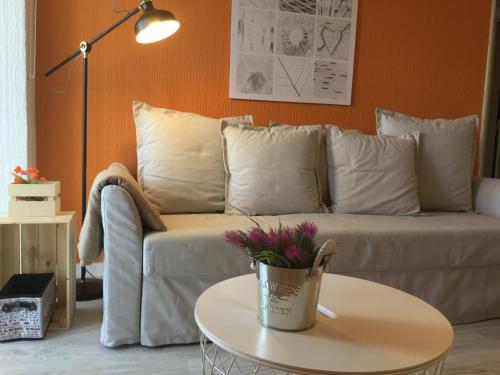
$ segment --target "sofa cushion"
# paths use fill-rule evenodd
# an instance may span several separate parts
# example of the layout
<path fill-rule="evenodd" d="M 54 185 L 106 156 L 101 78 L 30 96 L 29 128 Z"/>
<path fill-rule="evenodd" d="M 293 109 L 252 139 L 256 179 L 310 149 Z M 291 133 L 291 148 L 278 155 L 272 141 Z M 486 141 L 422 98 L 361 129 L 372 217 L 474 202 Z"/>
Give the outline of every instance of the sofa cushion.
<path fill-rule="evenodd" d="M 326 126 L 326 134 L 329 186 L 333 213 L 347 213 L 393 215 L 415 215 L 421 210 L 417 190 L 417 174 L 416 169 L 418 138 L 418 133 L 410 133 L 397 137 L 385 136 L 387 137 L 364 135 L 357 131 L 346 130 L 335 126 Z"/>
<path fill-rule="evenodd" d="M 240 215 L 270 215 L 300 213 L 325 212 L 326 208 L 321 202 L 321 198 L 318 174 L 319 151 L 321 139 L 321 129 L 309 127 L 261 128 L 227 124 L 223 124 L 221 130 L 223 141 L 223 149 L 226 172 L 226 213 Z"/>
<path fill-rule="evenodd" d="M 420 204 L 423 210 L 456 211 L 466 211 L 472 209 L 472 196 L 471 185 L 474 150 L 475 133 L 479 120 L 475 115 L 453 120 L 438 119 L 432 120 L 426 120 L 378 108 L 376 112 L 377 122 L 377 131 L 379 135 L 387 135 L 398 136 L 408 132 L 418 131 L 420 133 L 418 166 L 418 175 Z"/>
<path fill-rule="evenodd" d="M 252 217 L 266 229 L 269 225 L 277 226 L 280 221 L 284 225 L 294 225 L 308 219 L 318 226 L 318 244 L 331 238 L 337 241 L 336 255 L 329 270 L 340 273 L 432 270 L 444 268 L 451 268 L 500 265 L 500 218 L 470 213 L 450 212 L 446 213 L 436 212 L 428 215 L 415 217 L 338 214 L 300 214 Z M 152 232 L 146 235 L 144 241 L 144 274 L 154 278 L 195 278 L 199 276 L 217 276 L 221 279 L 251 272 L 249 258 L 223 240 L 223 234 L 226 230 L 237 229 L 246 230 L 254 225 L 247 217 L 218 214 L 195 214 L 191 215 L 165 215 L 161 217 L 169 228 L 169 232 Z"/>
<path fill-rule="evenodd" d="M 328 183 L 328 168 L 326 154 L 326 141 L 325 132 L 324 128 L 320 125 L 290 125 L 284 124 L 274 121 L 270 121 L 269 126 L 271 128 L 284 128 L 292 126 L 304 126 L 313 128 L 317 128 L 321 129 L 321 141 L 319 153 L 318 168 L 318 174 L 321 192 L 322 202 L 328 207 L 331 203 L 329 192 Z"/>
<path fill-rule="evenodd" d="M 225 177 L 221 141 L 219 132 L 220 120 L 194 114 L 152 107 L 144 103 L 134 101 L 133 106 L 137 137 L 138 180 L 147 196 L 162 213 L 219 212 L 224 211 Z M 233 118 L 236 122 L 251 123 L 251 116 Z"/>

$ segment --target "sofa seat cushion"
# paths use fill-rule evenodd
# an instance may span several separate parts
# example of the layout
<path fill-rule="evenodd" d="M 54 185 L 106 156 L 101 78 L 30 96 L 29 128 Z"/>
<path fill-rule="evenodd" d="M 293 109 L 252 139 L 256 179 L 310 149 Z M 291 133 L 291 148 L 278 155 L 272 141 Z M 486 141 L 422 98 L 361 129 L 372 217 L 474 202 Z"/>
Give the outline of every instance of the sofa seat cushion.
<path fill-rule="evenodd" d="M 500 218 L 470 213 L 449 212 L 445 213 L 435 212 L 425 216 L 410 217 L 340 214 L 301 214 L 252 217 L 265 228 L 278 225 L 280 220 L 283 225 L 295 225 L 306 219 L 318 225 L 318 244 L 330 238 L 337 240 L 337 254 L 332 263 L 329 272 L 375 272 L 429 270 L 454 267 L 468 267 L 500 265 Z M 237 249 L 226 243 L 223 238 L 224 231 L 234 229 L 246 230 L 254 224 L 247 217 L 219 214 L 192 214 L 188 215 L 163 215 L 162 219 L 170 231 L 148 233 L 144 240 L 144 275 L 156 278 L 192 278 L 216 275 L 222 278 L 226 278 L 251 272 L 249 258 Z"/>

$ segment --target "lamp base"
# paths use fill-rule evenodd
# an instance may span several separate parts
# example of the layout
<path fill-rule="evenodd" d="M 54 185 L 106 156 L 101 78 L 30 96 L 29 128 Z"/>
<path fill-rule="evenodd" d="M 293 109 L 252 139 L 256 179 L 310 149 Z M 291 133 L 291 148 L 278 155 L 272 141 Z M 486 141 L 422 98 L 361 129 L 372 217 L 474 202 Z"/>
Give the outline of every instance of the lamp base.
<path fill-rule="evenodd" d="M 87 301 L 99 299 L 103 298 L 103 281 L 100 279 L 92 279 L 94 278 L 88 279 L 83 280 L 79 279 L 76 280 L 76 301 Z"/>

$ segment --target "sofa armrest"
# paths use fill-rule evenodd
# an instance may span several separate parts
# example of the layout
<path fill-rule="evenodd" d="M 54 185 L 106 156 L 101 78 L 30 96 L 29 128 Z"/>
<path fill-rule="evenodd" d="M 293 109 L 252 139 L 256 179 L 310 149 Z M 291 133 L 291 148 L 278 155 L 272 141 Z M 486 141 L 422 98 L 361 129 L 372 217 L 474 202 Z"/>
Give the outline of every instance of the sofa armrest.
<path fill-rule="evenodd" d="M 104 312 L 101 333 L 101 343 L 106 346 L 111 347 L 127 344 L 133 344 L 140 341 L 140 310 L 141 306 L 143 241 L 143 226 L 138 209 L 133 198 L 124 188 L 114 185 L 109 185 L 102 188 L 101 205 L 102 221 L 104 236 L 104 271 L 103 302 Z"/>
<path fill-rule="evenodd" d="M 476 177 L 473 180 L 473 200 L 474 210 L 479 213 L 500 218 L 500 179 Z"/>
<path fill-rule="evenodd" d="M 155 231 L 162 231 L 166 230 L 165 224 L 163 222 L 160 217 L 160 212 L 148 198 L 137 181 L 123 164 L 115 162 L 109 166 L 107 170 L 100 173 L 96 179 L 103 187 L 109 185 L 117 185 L 124 188 L 131 196 L 134 200 L 145 228 Z"/>
<path fill-rule="evenodd" d="M 80 234 L 78 246 L 81 266 L 93 263 L 99 256 L 104 244 L 104 239 L 102 219 L 103 203 L 103 191 L 106 187 L 115 185 L 125 190 L 135 203 L 135 208 L 138 212 L 144 227 L 150 230 L 157 231 L 162 231 L 166 230 L 165 225 L 161 219 L 159 211 L 149 200 L 138 183 L 124 166 L 119 163 L 113 163 L 105 170 L 100 172 L 95 178 L 89 195 L 87 212 L 85 218 Z"/>

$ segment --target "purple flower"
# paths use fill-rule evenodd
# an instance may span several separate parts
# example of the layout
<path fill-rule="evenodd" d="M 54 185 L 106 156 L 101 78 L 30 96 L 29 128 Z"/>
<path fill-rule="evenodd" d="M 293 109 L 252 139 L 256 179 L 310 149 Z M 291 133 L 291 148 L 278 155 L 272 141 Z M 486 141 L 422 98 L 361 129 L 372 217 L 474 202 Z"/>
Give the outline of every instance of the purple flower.
<path fill-rule="evenodd" d="M 286 226 L 280 230 L 280 248 L 284 249 L 290 247 L 293 242 L 293 231 L 290 227 Z"/>
<path fill-rule="evenodd" d="M 317 228 L 316 225 L 311 222 L 307 221 L 304 221 L 296 227 L 296 234 L 301 235 L 310 239 L 312 239 L 316 236 L 317 232 Z"/>
<path fill-rule="evenodd" d="M 267 243 L 268 247 L 282 253 L 289 247 L 293 244 L 293 230 L 289 227 L 281 227 L 277 229 L 271 228 L 267 237 Z"/>
<path fill-rule="evenodd" d="M 224 232 L 224 239 L 232 245 L 242 250 L 247 254 L 255 261 L 260 261 L 270 265 L 278 267 L 297 268 L 305 268 L 310 267 L 313 259 L 318 250 L 315 243 L 314 238 L 317 233 L 317 229 L 316 225 L 309 221 L 305 221 L 295 226 L 284 226 L 280 223 L 278 227 L 271 228 L 267 231 L 261 228 L 258 224 L 247 231 L 235 230 Z"/>
<path fill-rule="evenodd" d="M 286 258 L 292 263 L 297 262 L 302 260 L 302 251 L 299 246 L 298 246 L 294 244 L 292 245 L 286 249 L 285 254 Z"/>
<path fill-rule="evenodd" d="M 248 233 L 249 238 L 255 245 L 260 246 L 266 246 L 264 245 L 268 243 L 268 237 L 264 230 L 261 228 L 257 227 L 253 227 Z"/>
<path fill-rule="evenodd" d="M 271 227 L 267 236 L 267 246 L 272 249 L 274 249 L 276 248 L 278 243 L 279 243 L 279 236 L 278 231 Z"/>
<path fill-rule="evenodd" d="M 244 249 L 247 247 L 247 243 L 245 234 L 239 231 L 233 230 L 231 231 L 226 231 L 224 234 L 224 239 L 229 243 L 239 248 Z"/>

